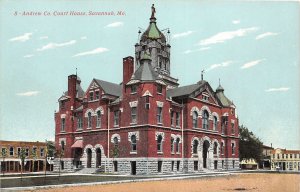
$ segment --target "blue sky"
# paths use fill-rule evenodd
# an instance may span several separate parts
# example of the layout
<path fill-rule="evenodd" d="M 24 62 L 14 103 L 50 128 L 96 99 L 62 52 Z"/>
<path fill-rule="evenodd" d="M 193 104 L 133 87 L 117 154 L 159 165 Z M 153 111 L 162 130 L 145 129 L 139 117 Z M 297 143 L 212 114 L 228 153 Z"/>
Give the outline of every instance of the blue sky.
<path fill-rule="evenodd" d="M 75 72 L 76 67 L 85 90 L 93 78 L 119 83 L 122 78 L 122 58 L 134 54 L 134 44 L 138 41 L 138 28 L 147 29 L 149 21 L 151 4 L 155 2 L 157 23 L 160 29 L 171 28 L 171 75 L 178 79 L 181 86 L 195 83 L 201 79 L 201 70 L 206 69 L 204 77 L 216 90 L 220 78 L 226 94 L 236 104 L 240 122 L 254 132 L 267 145 L 292 149 L 300 149 L 299 112 L 299 2 L 225 1 L 152 1 L 137 1 L 112 3 L 108 1 L 53 1 L 13 1 L 1 0 L 0 5 L 0 74 L 1 100 L 0 117 L 1 139 L 16 140 L 42 141 L 46 139 L 54 139 L 54 112 L 58 106 L 57 100 L 67 88 L 67 76 Z M 70 16 L 71 11 L 84 12 L 123 11 L 126 15 L 104 16 Z M 22 16 L 23 11 L 41 12 L 42 16 Z M 54 16 L 54 12 L 68 12 L 68 15 Z M 44 12 L 48 12 L 52 15 L 44 16 Z"/>

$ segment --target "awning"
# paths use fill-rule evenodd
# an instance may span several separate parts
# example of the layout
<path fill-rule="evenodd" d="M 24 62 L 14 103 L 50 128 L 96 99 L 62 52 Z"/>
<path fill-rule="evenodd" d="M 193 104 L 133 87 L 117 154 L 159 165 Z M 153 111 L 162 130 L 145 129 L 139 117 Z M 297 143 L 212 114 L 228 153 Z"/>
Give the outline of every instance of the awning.
<path fill-rule="evenodd" d="M 78 140 L 70 147 L 73 148 L 83 148 L 83 141 L 82 140 Z"/>

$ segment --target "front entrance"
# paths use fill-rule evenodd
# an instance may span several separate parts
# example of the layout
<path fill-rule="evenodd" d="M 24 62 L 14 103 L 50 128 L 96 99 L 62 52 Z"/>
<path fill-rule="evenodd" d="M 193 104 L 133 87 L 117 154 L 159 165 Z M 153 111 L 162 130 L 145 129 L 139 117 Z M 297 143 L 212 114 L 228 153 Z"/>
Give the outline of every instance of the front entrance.
<path fill-rule="evenodd" d="M 131 161 L 131 173 L 132 175 L 136 175 L 136 161 Z"/>
<path fill-rule="evenodd" d="M 92 152 L 92 150 L 88 148 L 86 152 L 87 152 L 87 168 L 91 168 Z"/>
<path fill-rule="evenodd" d="M 284 161 L 283 164 L 282 169 L 285 170 L 286 170 L 286 163 Z"/>
<path fill-rule="evenodd" d="M 97 169 L 100 165 L 101 167 L 101 150 L 102 149 L 98 148 L 96 150 L 96 167 Z"/>
<path fill-rule="evenodd" d="M 216 159 L 214 162 L 214 169 L 217 169 L 218 161 Z"/>
<path fill-rule="evenodd" d="M 210 145 L 208 141 L 206 139 L 203 144 L 203 168 L 207 168 L 207 158 L 209 151 L 208 150 Z"/>

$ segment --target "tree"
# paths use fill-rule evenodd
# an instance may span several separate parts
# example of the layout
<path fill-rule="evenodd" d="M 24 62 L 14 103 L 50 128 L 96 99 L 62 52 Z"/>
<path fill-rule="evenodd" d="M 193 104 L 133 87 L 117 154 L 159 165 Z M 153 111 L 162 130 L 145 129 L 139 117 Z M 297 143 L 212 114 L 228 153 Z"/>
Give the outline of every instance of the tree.
<path fill-rule="evenodd" d="M 33 173 L 35 169 L 35 162 L 37 158 L 37 148 L 33 148 L 32 152 L 31 153 L 32 159 L 33 157 L 32 171 Z"/>
<path fill-rule="evenodd" d="M 258 137 L 257 137 L 252 133 L 254 132 L 249 131 L 248 128 L 247 128 L 242 125 L 239 128 L 240 137 L 239 144 L 239 148 L 240 160 L 244 159 L 248 159 L 252 158 L 256 160 L 259 163 L 262 157 L 263 144 Z"/>
<path fill-rule="evenodd" d="M 26 157 L 27 157 L 25 148 L 22 147 L 20 150 L 20 153 L 18 154 L 19 156 L 18 157 L 20 158 L 21 164 L 21 180 L 22 178 L 23 168 L 24 166 Z"/>
<path fill-rule="evenodd" d="M 49 157 L 54 157 L 56 151 L 55 147 L 55 143 L 52 141 L 47 141 L 46 139 L 47 150 L 47 154 L 45 154 Z"/>

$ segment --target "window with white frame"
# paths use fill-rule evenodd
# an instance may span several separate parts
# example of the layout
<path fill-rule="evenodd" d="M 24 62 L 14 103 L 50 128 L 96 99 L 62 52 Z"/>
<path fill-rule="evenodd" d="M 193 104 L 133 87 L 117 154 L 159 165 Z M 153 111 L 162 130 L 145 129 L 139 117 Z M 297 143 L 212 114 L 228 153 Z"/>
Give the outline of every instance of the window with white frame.
<path fill-rule="evenodd" d="M 213 149 L 213 154 L 216 155 L 217 155 L 217 150 L 218 146 L 217 142 L 214 142 Z"/>
<path fill-rule="evenodd" d="M 231 126 L 231 133 L 234 134 L 235 132 L 235 125 L 232 121 Z"/>
<path fill-rule="evenodd" d="M 9 149 L 9 155 L 12 156 L 14 155 L 14 148 L 11 146 Z"/>
<path fill-rule="evenodd" d="M 44 150 L 44 148 L 40 148 L 40 156 L 43 157 L 44 157 L 45 148 Z"/>
<path fill-rule="evenodd" d="M 193 111 L 192 116 L 193 124 L 193 128 L 197 128 L 198 126 L 198 113 L 195 111 Z"/>
<path fill-rule="evenodd" d="M 133 94 L 137 92 L 137 85 L 131 85 L 131 94 Z"/>
<path fill-rule="evenodd" d="M 179 142 L 180 144 L 180 138 L 177 138 L 176 141 L 176 147 L 175 145 L 176 149 L 176 153 L 179 153 L 180 151 Z"/>
<path fill-rule="evenodd" d="M 119 144 L 118 138 L 116 137 L 113 138 L 114 148 L 118 148 Z"/>
<path fill-rule="evenodd" d="M 115 110 L 117 111 L 114 111 L 114 126 L 118 126 L 119 124 L 119 110 Z"/>
<path fill-rule="evenodd" d="M 149 96 L 148 94 L 145 98 L 145 107 L 146 109 L 150 109 L 150 105 Z"/>
<path fill-rule="evenodd" d="M 176 126 L 179 127 L 180 125 L 180 113 L 178 112 L 176 112 Z"/>
<path fill-rule="evenodd" d="M 61 131 L 65 131 L 65 118 L 61 118 Z"/>
<path fill-rule="evenodd" d="M 101 126 L 101 112 L 99 109 L 97 112 L 96 126 L 98 128 L 102 127 Z"/>
<path fill-rule="evenodd" d="M 131 138 L 131 150 L 132 152 L 136 152 L 137 150 L 137 144 L 136 135 L 132 135 Z"/>
<path fill-rule="evenodd" d="M 161 125 L 162 121 L 162 107 L 159 107 L 158 105 L 157 110 L 157 123 L 160 123 Z"/>
<path fill-rule="evenodd" d="M 18 147 L 17 150 L 17 154 L 19 158 L 21 151 L 21 147 Z"/>
<path fill-rule="evenodd" d="M 235 153 L 235 144 L 233 143 L 231 143 L 231 148 L 233 156 Z"/>
<path fill-rule="evenodd" d="M 217 130 L 217 126 L 218 124 L 217 117 L 216 116 L 213 116 L 213 130 Z"/>
<path fill-rule="evenodd" d="M 95 91 L 95 94 L 96 100 L 99 100 L 100 96 L 100 92 L 99 91 Z"/>
<path fill-rule="evenodd" d="M 202 128 L 208 130 L 209 126 L 209 122 L 208 119 L 209 115 L 207 111 L 208 110 L 203 110 L 202 119 Z"/>
<path fill-rule="evenodd" d="M 87 123 L 87 127 L 90 128 L 92 127 L 92 116 L 91 112 L 88 112 Z"/>
<path fill-rule="evenodd" d="M 94 92 L 89 92 L 89 101 L 93 101 L 94 99 Z"/>
<path fill-rule="evenodd" d="M 223 156 L 224 152 L 224 144 L 225 143 L 221 142 L 221 153 Z"/>
<path fill-rule="evenodd" d="M 199 143 L 198 140 L 195 139 L 193 142 L 193 154 L 197 154 L 198 148 Z"/>
<path fill-rule="evenodd" d="M 157 152 L 162 152 L 163 146 L 162 147 L 163 143 L 162 145 L 163 139 L 161 135 L 158 135 L 157 138 Z"/>
<path fill-rule="evenodd" d="M 137 123 L 137 107 L 131 107 L 131 123 Z"/>
<path fill-rule="evenodd" d="M 157 85 L 157 92 L 158 94 L 162 94 L 162 89 L 163 89 L 162 85 L 158 84 Z"/>
<path fill-rule="evenodd" d="M 171 153 L 174 153 L 174 139 L 175 138 L 171 137 L 171 144 L 170 142 L 171 149 Z"/>
<path fill-rule="evenodd" d="M 26 148 L 25 151 L 25 156 L 28 157 L 29 155 L 29 148 Z"/>
<path fill-rule="evenodd" d="M 82 117 L 80 116 L 78 116 L 77 119 L 77 129 L 82 129 L 83 127 Z"/>
<path fill-rule="evenodd" d="M 171 119 L 170 119 L 171 121 L 171 125 L 173 128 L 174 124 L 174 111 L 171 111 Z"/>

